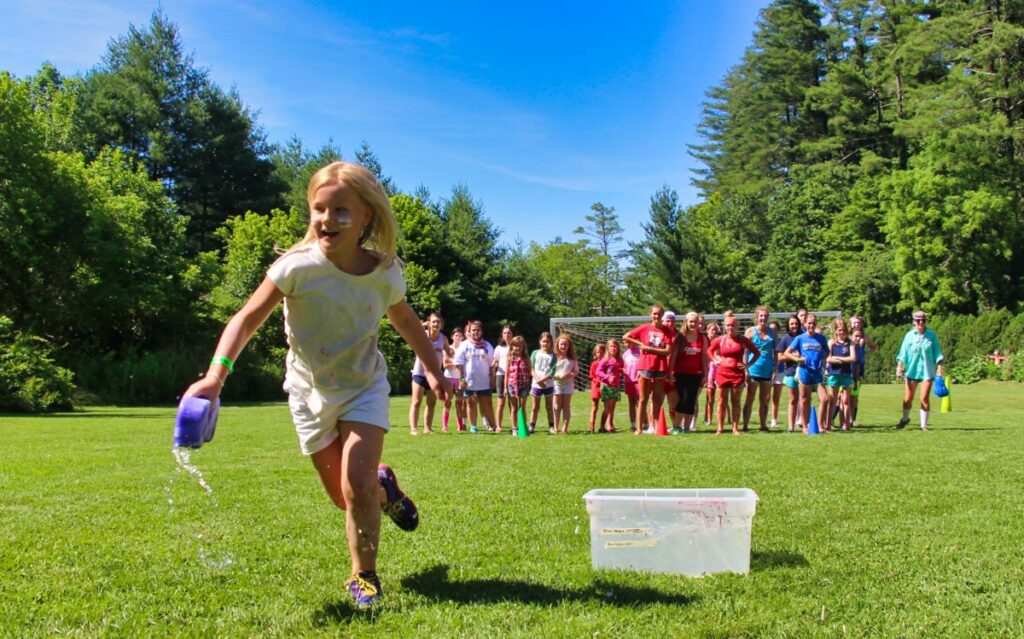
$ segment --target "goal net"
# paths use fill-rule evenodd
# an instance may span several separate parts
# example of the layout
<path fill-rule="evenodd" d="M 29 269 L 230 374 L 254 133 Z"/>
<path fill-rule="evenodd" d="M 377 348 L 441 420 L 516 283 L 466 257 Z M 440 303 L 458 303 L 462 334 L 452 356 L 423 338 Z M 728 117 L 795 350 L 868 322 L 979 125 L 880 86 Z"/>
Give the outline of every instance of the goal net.
<path fill-rule="evenodd" d="M 562 317 L 550 318 L 549 331 L 555 338 L 563 334 L 569 335 L 575 346 L 579 360 L 580 372 L 576 380 L 576 389 L 590 389 L 590 366 L 593 360 L 593 351 L 596 344 L 603 344 L 612 338 L 620 340 L 624 334 L 639 325 L 650 321 L 649 316 L 643 315 L 630 316 L 600 317 Z M 841 311 L 811 311 L 818 319 L 818 325 L 827 328 L 827 324 L 833 319 L 841 316 Z M 769 321 L 777 321 L 780 327 L 780 334 L 785 332 L 786 322 L 796 312 L 770 312 Z M 754 325 L 754 313 L 735 313 L 741 332 Z M 716 321 L 721 326 L 723 314 L 719 313 L 704 314 L 706 325 Z M 685 314 L 676 315 L 677 328 L 681 328 L 685 319 Z"/>

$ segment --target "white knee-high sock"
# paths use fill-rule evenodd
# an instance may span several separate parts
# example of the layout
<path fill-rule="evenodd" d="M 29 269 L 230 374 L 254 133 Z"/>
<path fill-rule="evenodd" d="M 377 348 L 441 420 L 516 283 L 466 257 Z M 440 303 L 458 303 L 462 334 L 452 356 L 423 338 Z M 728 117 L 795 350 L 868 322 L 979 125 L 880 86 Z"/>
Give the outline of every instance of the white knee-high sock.
<path fill-rule="evenodd" d="M 927 426 L 929 411 L 921 409 L 920 412 L 920 421 L 922 430 L 926 430 Z"/>

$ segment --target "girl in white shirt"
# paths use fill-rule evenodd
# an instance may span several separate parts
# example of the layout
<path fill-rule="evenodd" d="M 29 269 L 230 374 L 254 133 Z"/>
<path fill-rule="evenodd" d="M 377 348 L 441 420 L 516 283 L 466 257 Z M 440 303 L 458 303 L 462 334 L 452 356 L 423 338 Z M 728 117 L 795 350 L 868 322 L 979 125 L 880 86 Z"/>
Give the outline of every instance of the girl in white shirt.
<path fill-rule="evenodd" d="M 345 585 L 358 609 L 367 609 L 378 603 L 383 593 L 376 570 L 382 511 L 404 530 L 413 530 L 419 522 L 416 507 L 399 489 L 393 470 L 379 463 L 389 422 L 389 387 L 385 362 L 376 345 L 380 319 L 384 314 L 424 364 L 424 373 L 431 390 L 442 400 L 451 392 L 418 317 L 405 300 L 405 281 L 396 253 L 397 223 L 383 187 L 370 171 L 359 165 L 338 160 L 313 174 L 306 193 L 311 215 L 305 238 L 274 262 L 263 282 L 225 327 L 206 376 L 189 387 L 183 395 L 216 399 L 245 344 L 283 300 L 288 349 L 285 386 L 301 449 L 311 458 L 329 498 L 345 512 L 345 524 L 352 564 L 351 576 Z"/>
<path fill-rule="evenodd" d="M 494 354 L 493 348 L 483 337 L 482 322 L 473 320 L 470 324 L 468 338 L 461 344 L 455 354 L 454 361 L 460 371 L 460 385 L 468 400 L 470 432 L 477 432 L 476 421 L 478 409 L 489 424 L 496 424 L 491 397 L 494 381 L 493 377 L 494 371 L 492 365 Z"/>

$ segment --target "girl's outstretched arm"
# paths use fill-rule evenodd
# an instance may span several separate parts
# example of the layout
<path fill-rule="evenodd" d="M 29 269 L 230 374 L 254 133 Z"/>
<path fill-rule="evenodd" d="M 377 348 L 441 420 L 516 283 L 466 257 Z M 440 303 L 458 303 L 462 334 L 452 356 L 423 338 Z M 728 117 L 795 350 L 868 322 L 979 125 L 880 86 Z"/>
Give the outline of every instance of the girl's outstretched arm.
<path fill-rule="evenodd" d="M 442 401 L 446 401 L 451 393 L 451 385 L 443 376 L 431 343 L 423 330 L 419 318 L 404 299 L 388 308 L 387 317 L 392 324 L 423 364 L 426 378 L 436 396 Z"/>
<path fill-rule="evenodd" d="M 269 278 L 265 278 L 243 307 L 227 323 L 216 348 L 215 355 L 225 357 L 235 361 L 250 338 L 263 324 L 275 308 L 283 300 L 284 295 Z M 206 376 L 191 385 L 184 393 L 184 397 L 201 395 L 212 401 L 218 397 L 222 389 L 222 382 L 229 374 L 227 367 L 222 364 L 211 364 Z"/>

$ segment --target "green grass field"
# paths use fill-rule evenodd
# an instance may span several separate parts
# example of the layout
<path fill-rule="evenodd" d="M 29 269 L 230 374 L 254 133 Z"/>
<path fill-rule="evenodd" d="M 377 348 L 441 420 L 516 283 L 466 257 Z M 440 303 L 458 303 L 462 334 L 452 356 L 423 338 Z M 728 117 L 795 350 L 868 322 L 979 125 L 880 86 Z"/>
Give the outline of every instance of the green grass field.
<path fill-rule="evenodd" d="M 209 496 L 192 477 L 177 471 L 169 446 L 174 408 L 99 408 L 45 417 L 0 416 L 0 636 L 107 636 L 610 637 L 1017 637 L 1024 636 L 1024 389 L 1020 385 L 985 383 L 954 389 L 954 413 L 933 415 L 931 432 L 891 429 L 899 413 L 899 386 L 868 386 L 862 391 L 861 430 L 815 437 L 776 432 L 716 437 L 707 432 L 667 438 L 616 435 L 518 438 L 486 434 L 408 436 L 405 424 L 408 398 L 396 398 L 384 455 L 422 511 L 421 528 L 405 534 L 385 520 L 380 565 L 387 600 L 372 617 L 354 613 L 341 586 L 349 567 L 341 513 L 328 504 L 308 460 L 300 456 L 284 403 L 224 407 L 215 441 L 192 455 L 213 491 Z M 588 516 L 581 495 L 596 487 L 749 487 L 761 496 L 753 527 L 751 573 L 693 578 L 591 570 Z M 577 395 L 575 427 L 584 428 L 586 398 Z"/>

